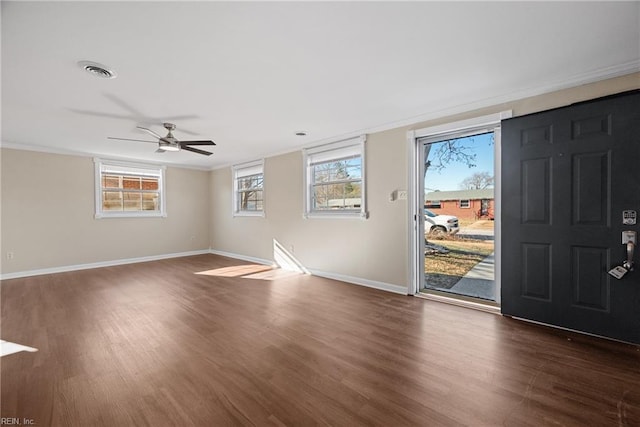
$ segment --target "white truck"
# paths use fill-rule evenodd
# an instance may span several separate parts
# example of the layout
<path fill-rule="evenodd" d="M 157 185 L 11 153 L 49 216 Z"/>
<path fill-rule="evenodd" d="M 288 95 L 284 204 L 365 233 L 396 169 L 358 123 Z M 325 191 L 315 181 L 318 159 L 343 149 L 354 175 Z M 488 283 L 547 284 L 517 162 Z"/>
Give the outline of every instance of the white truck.
<path fill-rule="evenodd" d="M 424 209 L 425 223 L 425 232 L 435 235 L 440 234 L 449 234 L 453 235 L 459 231 L 459 222 L 457 217 L 449 215 L 438 215 L 428 209 Z"/>

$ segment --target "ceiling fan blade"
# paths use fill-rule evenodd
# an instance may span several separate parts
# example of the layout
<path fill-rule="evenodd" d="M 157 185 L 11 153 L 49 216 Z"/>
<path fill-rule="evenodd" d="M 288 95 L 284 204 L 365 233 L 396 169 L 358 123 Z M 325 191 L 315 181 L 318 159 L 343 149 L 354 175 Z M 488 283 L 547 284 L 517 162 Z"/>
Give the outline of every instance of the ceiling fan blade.
<path fill-rule="evenodd" d="M 195 136 L 199 136 L 200 134 L 196 132 L 181 127 L 179 131 L 182 134 L 187 134 Z M 177 118 L 167 118 L 167 120 L 179 121 L 183 118 L 175 119 Z"/>
<path fill-rule="evenodd" d="M 104 96 L 123 109 L 129 112 L 131 117 L 140 117 L 145 116 L 141 112 L 137 110 L 132 106 L 122 99 L 114 95 L 106 93 Z"/>
<path fill-rule="evenodd" d="M 78 109 L 69 108 L 68 110 L 75 113 L 79 114 L 95 116 L 101 117 L 105 117 L 119 119 L 131 119 L 131 116 L 117 114 L 105 113 L 97 111 L 84 110 Z"/>
<path fill-rule="evenodd" d="M 204 155 L 209 156 L 213 154 L 213 153 L 202 150 L 201 150 L 186 146 L 185 146 L 180 147 L 184 150 L 193 152 L 195 153 Z"/>
<path fill-rule="evenodd" d="M 117 140 L 132 141 L 142 142 L 153 143 L 157 144 L 157 141 L 151 141 L 135 139 L 124 138 L 112 137 L 107 137 L 107 139 Z"/>
<path fill-rule="evenodd" d="M 147 128 L 141 126 L 137 126 L 137 130 L 138 129 L 142 130 L 150 134 L 158 139 L 159 139 L 163 138 L 155 132 Z"/>
<path fill-rule="evenodd" d="M 185 145 L 216 145 L 213 141 L 209 140 L 199 140 L 195 141 L 180 141 L 180 145 L 184 146 Z"/>

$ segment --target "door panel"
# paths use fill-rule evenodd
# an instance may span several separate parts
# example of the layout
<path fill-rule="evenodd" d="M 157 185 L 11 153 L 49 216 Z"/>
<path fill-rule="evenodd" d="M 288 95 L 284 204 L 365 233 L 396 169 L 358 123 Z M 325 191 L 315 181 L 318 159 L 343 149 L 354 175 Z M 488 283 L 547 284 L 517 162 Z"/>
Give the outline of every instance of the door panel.
<path fill-rule="evenodd" d="M 523 160 L 521 169 L 522 193 L 522 220 L 524 224 L 533 224 L 550 225 L 550 216 L 551 193 L 550 182 L 551 160 L 548 156 L 543 158 L 527 159 Z"/>
<path fill-rule="evenodd" d="M 551 245 L 547 244 L 533 243 L 526 243 L 522 243 L 521 250 L 523 255 L 522 262 L 522 297 L 537 299 L 546 302 L 551 302 Z"/>
<path fill-rule="evenodd" d="M 573 295 L 572 304 L 578 307 L 595 310 L 608 311 L 610 303 L 610 282 L 608 279 L 607 268 L 610 262 L 609 249 L 605 248 L 574 246 L 572 248 L 572 260 L 571 281 L 573 289 Z"/>
<path fill-rule="evenodd" d="M 572 172 L 572 184 L 573 188 L 572 207 L 573 224 L 588 226 L 608 226 L 610 222 L 609 212 L 610 200 L 610 151 L 578 154 L 573 157 Z"/>
<path fill-rule="evenodd" d="M 502 310 L 505 314 L 640 344 L 640 266 L 618 281 L 606 272 L 615 265 L 619 265 L 626 255 L 620 236 L 623 230 L 636 230 L 640 236 L 640 225 L 622 226 L 622 210 L 640 210 L 640 92 L 636 91 L 544 112 L 502 121 L 502 201 L 503 252 L 502 275 Z"/>

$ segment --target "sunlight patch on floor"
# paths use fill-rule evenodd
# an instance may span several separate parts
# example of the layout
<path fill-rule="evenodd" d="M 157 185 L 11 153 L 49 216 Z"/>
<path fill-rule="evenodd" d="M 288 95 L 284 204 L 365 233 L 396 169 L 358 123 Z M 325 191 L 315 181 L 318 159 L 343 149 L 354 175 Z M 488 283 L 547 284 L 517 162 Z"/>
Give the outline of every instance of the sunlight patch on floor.
<path fill-rule="evenodd" d="M 247 265 L 240 265 L 220 268 L 194 273 L 200 275 L 223 277 L 239 277 L 247 279 L 262 280 L 269 281 L 297 276 L 304 274 L 296 271 L 289 271 L 278 267 L 255 264 L 251 264 Z"/>
<path fill-rule="evenodd" d="M 262 280 L 266 280 L 270 281 L 273 280 L 286 278 L 303 275 L 304 273 L 297 272 L 293 271 L 289 271 L 278 268 L 272 270 L 244 276 L 244 278 L 251 279 Z"/>
<path fill-rule="evenodd" d="M 194 273 L 194 274 L 201 275 L 221 277 L 240 277 L 249 279 L 264 280 L 268 281 L 301 275 L 310 274 L 306 268 L 295 258 L 293 254 L 286 250 L 284 246 L 275 239 L 273 239 L 273 255 L 275 263 L 273 265 L 255 264 L 245 264 L 218 268 Z"/>
<path fill-rule="evenodd" d="M 195 273 L 195 274 L 202 275 L 214 276 L 223 277 L 243 277 L 249 275 L 253 275 L 258 273 L 267 272 L 274 268 L 271 266 L 255 264 L 251 264 L 247 265 L 241 265 L 226 267 L 219 268 Z"/>
<path fill-rule="evenodd" d="M 31 347 L 22 345 L 8 341 L 0 340 L 0 346 L 1 352 L 0 357 L 2 357 L 15 353 L 23 351 L 32 352 L 37 352 L 38 349 Z"/>

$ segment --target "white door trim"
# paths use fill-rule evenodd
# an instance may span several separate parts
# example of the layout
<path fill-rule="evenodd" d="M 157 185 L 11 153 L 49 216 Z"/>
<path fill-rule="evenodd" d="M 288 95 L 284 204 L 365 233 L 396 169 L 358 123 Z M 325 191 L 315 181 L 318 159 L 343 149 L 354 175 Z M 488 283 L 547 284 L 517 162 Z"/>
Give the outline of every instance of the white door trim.
<path fill-rule="evenodd" d="M 421 196 L 424 191 L 424 181 L 419 177 L 424 176 L 424 163 L 421 159 L 424 141 L 436 141 L 446 139 L 448 135 L 462 136 L 485 132 L 495 132 L 494 166 L 495 178 L 495 281 L 497 289 L 500 285 L 501 252 L 501 222 L 500 218 L 501 208 L 501 144 L 500 121 L 513 116 L 511 109 L 497 113 L 459 121 L 413 130 L 407 132 L 407 140 L 409 159 L 408 177 L 409 201 L 410 205 L 408 210 L 409 256 L 410 254 L 409 271 L 408 295 L 416 295 L 423 286 L 424 278 L 423 270 L 424 254 L 424 223 L 420 221 L 423 201 Z M 500 303 L 500 293 L 496 292 L 497 303 Z"/>

